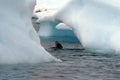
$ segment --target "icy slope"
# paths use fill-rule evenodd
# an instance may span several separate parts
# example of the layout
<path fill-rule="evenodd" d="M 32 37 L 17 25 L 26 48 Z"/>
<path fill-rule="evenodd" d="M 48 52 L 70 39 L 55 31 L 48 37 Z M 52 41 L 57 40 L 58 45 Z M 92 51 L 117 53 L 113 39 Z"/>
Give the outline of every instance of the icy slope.
<path fill-rule="evenodd" d="M 57 59 L 52 56 L 47 52 L 44 49 L 40 44 L 39 38 L 37 34 L 32 25 L 31 18 L 32 14 L 35 4 L 35 0 L 0 0 L 0 64 L 4 64 L 19 63 L 34 63 L 41 62 L 56 61 Z"/>

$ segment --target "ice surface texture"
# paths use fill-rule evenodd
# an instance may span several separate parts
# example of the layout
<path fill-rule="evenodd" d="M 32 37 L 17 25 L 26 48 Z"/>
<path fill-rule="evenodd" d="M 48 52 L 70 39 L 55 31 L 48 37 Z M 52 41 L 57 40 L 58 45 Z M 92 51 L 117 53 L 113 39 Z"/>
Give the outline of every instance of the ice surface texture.
<path fill-rule="evenodd" d="M 35 0 L 0 0 L 0 64 L 23 63 L 36 63 L 41 62 L 56 61 L 57 59 L 49 54 L 45 49 L 41 46 L 39 38 L 37 34 L 32 25 L 31 18 L 35 4 Z"/>
<path fill-rule="evenodd" d="M 100 50 L 111 51 L 111 50 L 114 51 L 119 52 L 120 50 L 120 16 L 120 1 L 118 0 L 72 0 L 67 6 L 60 11 L 59 12 L 56 16 L 56 20 L 61 21 L 65 24 L 72 28 L 72 29 L 83 45 L 86 49 Z"/>

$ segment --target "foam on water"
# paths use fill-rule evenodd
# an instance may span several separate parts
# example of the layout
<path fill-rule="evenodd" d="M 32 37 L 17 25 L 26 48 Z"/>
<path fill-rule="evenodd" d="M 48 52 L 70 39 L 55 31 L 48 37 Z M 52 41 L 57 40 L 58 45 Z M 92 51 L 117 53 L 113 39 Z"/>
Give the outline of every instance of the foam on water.
<path fill-rule="evenodd" d="M 100 50 L 111 51 L 120 51 L 120 42 L 119 44 L 120 38 L 120 7 L 116 5 L 119 4 L 120 6 L 120 1 L 118 0 L 110 0 L 112 1 L 106 0 L 108 1 L 100 0 L 72 0 L 68 5 L 56 14 L 55 19 L 61 21 L 67 25 L 72 28 L 72 29 L 83 45 L 86 49 Z"/>
<path fill-rule="evenodd" d="M 31 18 L 32 14 L 35 4 L 35 0 L 0 0 L 0 64 L 4 64 L 19 63 L 34 63 L 41 62 L 56 61 L 57 59 L 49 54 L 40 44 L 40 41 L 38 36 L 32 25 Z"/>

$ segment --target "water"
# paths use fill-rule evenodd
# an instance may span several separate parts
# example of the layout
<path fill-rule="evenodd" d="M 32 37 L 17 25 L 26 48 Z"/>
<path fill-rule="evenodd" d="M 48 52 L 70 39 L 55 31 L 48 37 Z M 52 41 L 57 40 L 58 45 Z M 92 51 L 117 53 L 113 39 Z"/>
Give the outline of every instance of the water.
<path fill-rule="evenodd" d="M 48 37 L 39 37 L 42 38 L 43 42 L 44 40 L 49 42 L 48 45 L 49 44 L 50 44 L 54 42 L 54 41 L 58 41 L 66 43 L 75 43 L 73 44 L 78 43 L 79 43 L 79 40 L 74 36 L 70 37 L 72 36 L 52 36 Z M 50 42 L 48 41 L 52 41 Z M 43 43 L 43 45 L 44 45 L 44 44 Z M 45 43 L 45 45 L 46 45 L 46 44 Z"/>
<path fill-rule="evenodd" d="M 4 65 L 0 65 L 0 80 L 120 80 L 120 55 L 116 54 L 104 54 L 94 53 L 90 53 L 84 50 L 59 50 L 53 51 L 55 50 L 48 49 L 48 47 L 52 47 L 52 43 L 55 43 L 47 40 L 42 40 L 42 44 L 50 53 L 58 58 L 59 58 L 64 62 L 53 62 L 49 63 L 31 64 L 22 64 Z M 67 43 L 61 42 L 66 48 L 70 48 L 74 47 L 75 48 L 79 48 L 78 45 L 78 43 Z"/>

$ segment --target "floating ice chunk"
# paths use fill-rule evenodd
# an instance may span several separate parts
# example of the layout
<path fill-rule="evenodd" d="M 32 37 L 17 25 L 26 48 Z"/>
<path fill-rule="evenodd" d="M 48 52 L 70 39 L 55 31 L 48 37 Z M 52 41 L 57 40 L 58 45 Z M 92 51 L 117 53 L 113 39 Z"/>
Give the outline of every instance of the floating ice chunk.
<path fill-rule="evenodd" d="M 72 28 L 71 28 L 65 24 L 63 23 L 61 23 L 56 26 L 57 29 L 66 30 L 72 30 Z"/>

